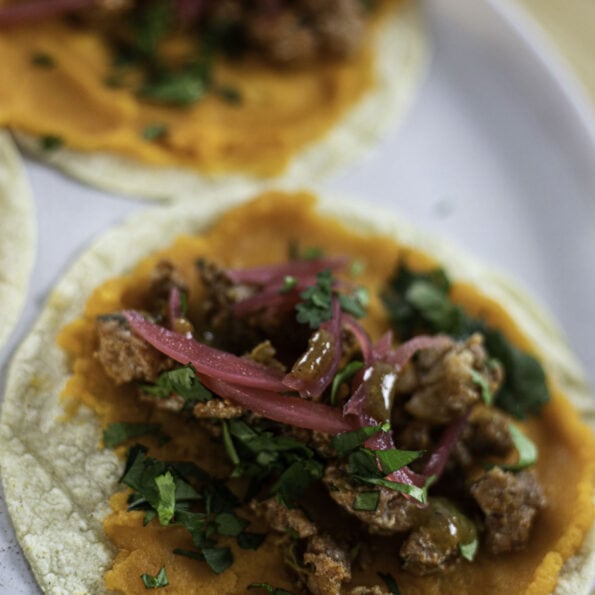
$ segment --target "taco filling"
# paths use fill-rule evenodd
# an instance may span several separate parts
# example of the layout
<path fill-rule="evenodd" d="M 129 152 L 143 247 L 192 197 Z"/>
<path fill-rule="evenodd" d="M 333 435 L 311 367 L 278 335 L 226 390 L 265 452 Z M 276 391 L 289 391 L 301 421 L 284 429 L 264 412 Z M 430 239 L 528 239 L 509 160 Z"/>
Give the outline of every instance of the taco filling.
<path fill-rule="evenodd" d="M 440 268 L 419 252 L 404 249 L 387 237 L 359 235 L 314 212 L 310 196 L 285 197 L 272 194 L 234 210 L 201 237 L 181 237 L 172 247 L 148 258 L 132 273 L 101 285 L 88 301 L 85 316 L 64 329 L 59 340 L 71 357 L 74 372 L 63 393 L 71 408 L 85 402 L 102 417 L 104 444 L 127 456 L 121 483 L 129 489 L 114 496 L 104 530 L 120 551 L 106 577 L 106 588 L 132 593 L 168 584 L 178 592 L 242 592 L 248 588 L 277 593 L 445 593 L 550 593 L 564 561 L 576 553 L 592 521 L 594 452 L 591 434 L 560 395 L 550 391 L 543 369 L 505 311 L 469 286 L 452 284 Z"/>
<path fill-rule="evenodd" d="M 374 86 L 374 41 L 379 24 L 393 17 L 398 1 L 326 0 L 215 1 L 53 0 L 21 0 L 0 5 L 0 124 L 40 137 L 40 146 L 49 153 L 64 145 L 78 150 L 107 152 L 158 165 L 188 167 L 207 173 L 236 171 L 260 175 L 278 174 L 294 154 L 329 130 Z"/>

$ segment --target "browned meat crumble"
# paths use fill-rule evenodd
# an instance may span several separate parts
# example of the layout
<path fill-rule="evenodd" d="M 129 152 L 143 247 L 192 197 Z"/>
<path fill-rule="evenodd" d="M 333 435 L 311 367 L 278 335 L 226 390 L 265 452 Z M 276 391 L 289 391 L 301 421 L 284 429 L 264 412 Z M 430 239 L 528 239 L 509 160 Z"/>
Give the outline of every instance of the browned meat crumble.
<path fill-rule="evenodd" d="M 396 540 L 395 554 L 404 570 L 420 576 L 444 571 L 462 560 L 461 547 L 473 541 L 478 534 L 481 546 L 495 554 L 518 550 L 527 544 L 535 518 L 546 503 L 543 492 L 533 471 L 511 472 L 496 467 L 484 472 L 484 460 L 509 458 L 514 450 L 507 414 L 484 403 L 484 387 L 495 393 L 503 379 L 502 368 L 488 361 L 481 335 L 475 334 L 464 342 L 446 341 L 438 347 L 422 349 L 401 372 L 395 388 L 390 415 L 397 447 L 432 452 L 448 424 L 466 414 L 467 422 L 444 472 L 451 485 L 436 484 L 437 495 L 425 506 L 399 492 L 378 486 L 378 501 L 374 511 L 356 508 L 357 497 L 371 488 L 351 480 L 344 461 L 337 457 L 327 434 L 297 428 L 279 427 L 278 431 L 305 444 L 325 460 L 324 474 L 316 488 L 318 497 L 326 498 L 348 528 L 332 536 L 324 522 L 320 526 L 307 506 L 288 507 L 276 498 L 254 497 L 248 505 L 292 560 L 289 570 L 306 592 L 327 595 L 343 592 L 356 567 L 366 566 L 367 540 L 380 536 L 393 536 Z M 232 346 L 240 354 L 280 372 L 288 371 L 287 362 L 299 356 L 298 345 L 306 354 L 316 341 L 295 324 L 285 313 L 275 316 L 265 311 L 238 318 L 233 306 L 254 293 L 248 285 L 234 285 L 224 271 L 211 263 L 199 262 L 198 269 L 205 296 L 201 319 L 190 326 L 199 337 Z M 132 381 L 152 382 L 174 363 L 131 333 L 124 319 L 116 314 L 97 318 L 98 358 L 109 377 L 119 384 Z M 151 280 L 147 308 L 152 316 L 166 321 L 167 301 L 173 288 L 186 293 L 187 285 L 171 263 L 159 263 Z M 212 400 L 193 404 L 193 416 L 216 437 L 220 432 L 215 422 L 234 418 L 259 419 L 240 406 L 215 396 Z M 150 399 L 157 406 L 181 411 L 183 403 L 176 394 L 164 399 Z M 350 334 L 343 331 L 342 341 L 347 360 L 359 354 L 357 346 Z M 351 588 L 352 595 L 381 595 L 387 592 L 382 585 Z M 278 349 L 283 336 L 292 347 Z M 448 499 L 454 494 L 457 504 Z"/>

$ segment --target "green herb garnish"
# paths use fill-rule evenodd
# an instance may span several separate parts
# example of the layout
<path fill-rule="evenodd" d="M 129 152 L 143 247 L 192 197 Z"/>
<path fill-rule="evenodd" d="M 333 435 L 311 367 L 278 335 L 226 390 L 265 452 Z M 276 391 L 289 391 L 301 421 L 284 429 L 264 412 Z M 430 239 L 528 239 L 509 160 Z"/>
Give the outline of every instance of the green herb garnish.
<path fill-rule="evenodd" d="M 378 506 L 380 495 L 379 491 L 373 490 L 375 491 L 366 491 L 357 493 L 352 504 L 352 509 L 360 511 L 375 511 Z"/>
<path fill-rule="evenodd" d="M 169 585 L 169 581 L 166 572 L 165 567 L 162 567 L 159 571 L 156 576 L 145 573 L 140 576 L 146 589 L 154 589 L 164 587 Z"/>
<path fill-rule="evenodd" d="M 45 151 L 50 152 L 58 149 L 63 146 L 64 142 L 61 136 L 49 134 L 41 137 L 40 140 L 40 147 Z"/>
<path fill-rule="evenodd" d="M 462 340 L 475 332 L 483 334 L 486 349 L 491 357 L 499 361 L 505 369 L 505 379 L 494 399 L 495 405 L 521 420 L 531 414 L 537 414 L 550 398 L 543 369 L 536 359 L 528 353 L 512 345 L 501 332 L 487 326 L 483 320 L 470 317 L 461 306 L 454 303 L 450 297 L 450 281 L 442 269 L 418 273 L 401 264 L 381 295 L 392 324 L 397 331 L 401 340 L 405 340 L 419 333 L 444 333 Z"/>
<path fill-rule="evenodd" d="M 156 141 L 164 137 L 167 133 L 167 126 L 163 124 L 155 123 L 157 124 L 152 124 L 145 127 L 142 132 L 142 138 L 148 141 Z"/>
<path fill-rule="evenodd" d="M 45 52 L 35 52 L 31 57 L 31 63 L 36 66 L 41 68 L 50 69 L 54 68 L 56 65 L 54 58 L 49 54 Z"/>
<path fill-rule="evenodd" d="M 223 484 L 192 463 L 166 463 L 147 456 L 145 447 L 137 445 L 130 450 L 121 482 L 135 490 L 129 498 L 128 510 L 145 510 L 149 521 L 157 516 L 161 524 L 183 526 L 190 534 L 194 545 L 198 551 L 186 550 L 177 552 L 206 562 L 214 573 L 221 573 L 233 563 L 232 551 L 227 547 L 218 547 L 216 538 L 221 535 L 235 537 L 241 546 L 257 547 L 262 541 L 256 534 L 244 532 L 247 522 L 235 514 L 235 509 L 239 504 L 237 497 Z"/>
<path fill-rule="evenodd" d="M 173 395 L 177 395 L 181 397 L 186 401 L 191 402 L 195 401 L 204 402 L 211 400 L 214 396 L 199 380 L 194 369 L 191 365 L 187 365 L 168 371 L 161 373 L 154 384 L 144 384 L 140 387 L 143 392 L 159 398 L 167 398 Z"/>
<path fill-rule="evenodd" d="M 317 274 L 317 282 L 299 294 L 303 301 L 296 306 L 297 316 L 298 323 L 307 324 L 312 328 L 317 328 L 324 322 L 329 321 L 332 317 L 332 292 L 333 278 L 331 270 L 328 269 Z"/>
<path fill-rule="evenodd" d="M 364 363 L 360 361 L 351 361 L 341 370 L 334 377 L 332 382 L 330 400 L 331 405 L 335 405 L 337 392 L 341 384 L 351 379 L 359 370 L 363 368 Z"/>
<path fill-rule="evenodd" d="M 341 457 L 356 449 L 364 443 L 367 439 L 381 431 L 389 431 L 390 427 L 390 424 L 386 423 L 373 426 L 367 426 L 351 431 L 341 433 L 331 437 L 331 445 L 336 450 L 337 454 Z"/>
<path fill-rule="evenodd" d="M 378 575 L 383 581 L 386 585 L 392 595 L 401 595 L 399 588 L 394 578 L 391 574 L 387 573 L 383 573 L 379 572 Z"/>
<path fill-rule="evenodd" d="M 280 588 L 276 588 L 267 583 L 252 583 L 247 586 L 248 590 L 257 589 L 262 589 L 273 595 L 293 595 L 293 593 L 284 589 Z"/>
<path fill-rule="evenodd" d="M 281 292 L 279 293 L 287 293 L 296 287 L 298 283 L 298 280 L 294 276 L 288 275 L 284 277 L 283 284 L 279 291 Z"/>
<path fill-rule="evenodd" d="M 476 537 L 474 540 L 469 543 L 465 544 L 460 544 L 459 547 L 460 552 L 463 558 L 471 562 L 473 561 L 477 552 L 478 548 L 478 541 Z"/>
<path fill-rule="evenodd" d="M 324 465 L 316 459 L 314 451 L 301 442 L 288 436 L 278 435 L 255 424 L 250 426 L 241 420 L 233 419 L 227 422 L 231 444 L 225 450 L 238 461 L 231 477 L 247 477 L 252 480 L 247 493 L 252 494 L 260 490 L 264 481 L 273 480 L 269 493 L 276 496 L 288 507 L 293 507 L 309 486 L 322 477 Z"/>
<path fill-rule="evenodd" d="M 515 447 L 518 453 L 518 461 L 513 464 L 509 464 L 499 465 L 502 469 L 510 471 L 519 471 L 535 464 L 538 458 L 538 450 L 535 444 L 513 424 L 509 424 L 508 427 Z"/>
<path fill-rule="evenodd" d="M 103 432 L 103 443 L 106 448 L 115 448 L 130 439 L 146 435 L 154 435 L 158 438 L 160 445 L 166 442 L 171 438 L 162 432 L 159 424 L 151 423 L 119 422 L 114 422 L 109 424 Z"/>

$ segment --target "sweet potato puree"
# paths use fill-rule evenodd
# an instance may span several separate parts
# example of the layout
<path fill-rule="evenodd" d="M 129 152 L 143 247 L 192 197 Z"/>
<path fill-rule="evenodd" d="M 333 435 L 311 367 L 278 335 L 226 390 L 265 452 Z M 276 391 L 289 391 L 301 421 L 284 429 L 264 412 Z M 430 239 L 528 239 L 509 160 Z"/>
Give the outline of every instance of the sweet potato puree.
<path fill-rule="evenodd" d="M 255 202 L 234 209 L 200 237 L 179 237 L 171 247 L 147 258 L 128 274 L 108 281 L 96 289 L 88 301 L 84 315 L 64 329 L 58 341 L 72 359 L 73 374 L 64 391 L 65 402 L 72 408 L 83 402 L 96 411 L 104 425 L 114 421 L 160 422 L 173 440 L 162 447 L 152 437 L 145 440 L 153 456 L 180 460 L 191 459 L 214 473 L 228 468 L 223 448 L 210 441 L 190 423 L 181 426 L 175 414 L 159 411 L 138 401 L 131 390 L 115 388 L 93 356 L 95 350 L 94 317 L 123 308 L 141 306 L 150 271 L 161 258 L 168 257 L 180 266 L 190 286 L 191 308 L 200 298 L 194 268 L 197 257 L 210 258 L 225 266 L 236 267 L 285 261 L 288 242 L 295 240 L 323 248 L 327 254 L 345 254 L 366 264 L 359 281 L 370 288 L 371 304 L 366 328 L 377 338 L 386 324 L 377 291 L 393 270 L 398 259 L 406 257 L 410 266 L 427 267 L 431 261 L 422 254 L 403 249 L 391 238 L 356 234 L 334 221 L 313 212 L 314 199 L 306 193 L 285 197 L 270 192 Z M 390 551 L 379 551 L 376 569 L 367 576 L 355 574 L 353 584 L 377 584 L 377 570 L 392 573 L 404 594 L 518 593 L 547 594 L 554 588 L 561 564 L 576 552 L 593 520 L 592 494 L 595 465 L 595 450 L 591 434 L 562 395 L 555 393 L 540 417 L 520 426 L 539 447 L 538 474 L 550 504 L 540 515 L 527 550 L 495 557 L 481 552 L 473 563 L 462 561 L 446 574 L 419 578 L 399 571 Z M 126 513 L 126 492 L 112 497 L 113 512 L 105 521 L 105 532 L 119 550 L 112 569 L 106 573 L 106 587 L 128 593 L 146 593 L 139 576 L 143 573 L 155 574 L 165 565 L 170 584 L 163 592 L 190 593 L 241 593 L 253 581 L 293 590 L 292 582 L 282 569 L 281 555 L 271 538 L 257 551 L 234 550 L 235 561 L 231 568 L 217 577 L 204 564 L 172 553 L 173 547 L 191 548 L 189 536 L 183 529 L 162 527 L 155 521 L 143 528 L 141 512 Z M 455 298 L 476 315 L 483 316 L 518 345 L 530 349 L 502 307 L 483 296 L 471 286 L 456 285 Z M 256 522 L 250 529 L 258 531 Z"/>
<path fill-rule="evenodd" d="M 362 50 L 347 60 L 319 62 L 300 69 L 284 69 L 268 67 L 254 60 L 215 63 L 217 85 L 238 91 L 242 101 L 233 104 L 214 93 L 207 94 L 203 100 L 188 107 L 166 107 L 139 101 L 132 91 L 106 85 L 114 58 L 101 36 L 58 19 L 0 29 L 0 127 L 9 126 L 33 135 L 59 137 L 67 146 L 78 150 L 108 152 L 163 166 L 183 166 L 210 173 L 238 171 L 260 175 L 272 175 L 280 172 L 295 153 L 330 129 L 374 84 L 372 40 L 374 25 L 386 11 L 380 10 L 370 24 Z M 155 125 L 164 126 L 167 133 L 155 140 L 145 140 L 142 132 Z M 34 58 L 39 55 L 51 57 L 51 64 L 40 64 Z M 396 0 L 384 0 L 382 6 L 394 5 Z"/>

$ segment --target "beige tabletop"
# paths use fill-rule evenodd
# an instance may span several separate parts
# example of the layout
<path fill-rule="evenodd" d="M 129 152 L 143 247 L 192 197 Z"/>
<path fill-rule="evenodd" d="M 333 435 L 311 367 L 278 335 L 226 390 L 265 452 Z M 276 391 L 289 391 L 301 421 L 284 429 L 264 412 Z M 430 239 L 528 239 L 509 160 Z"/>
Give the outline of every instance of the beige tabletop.
<path fill-rule="evenodd" d="M 515 0 L 515 2 L 527 10 L 558 48 L 560 53 L 583 85 L 595 108 L 595 0 Z"/>

